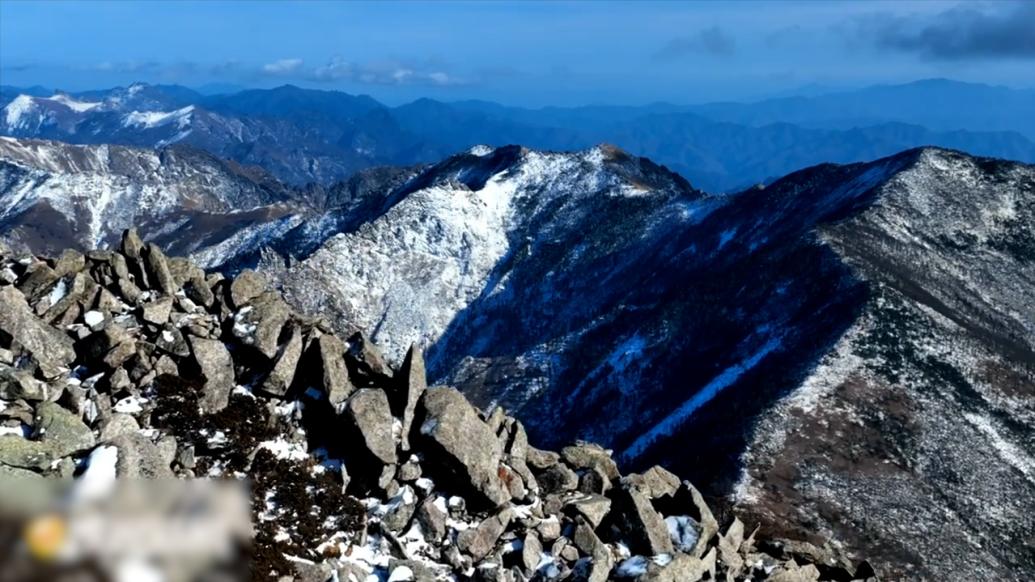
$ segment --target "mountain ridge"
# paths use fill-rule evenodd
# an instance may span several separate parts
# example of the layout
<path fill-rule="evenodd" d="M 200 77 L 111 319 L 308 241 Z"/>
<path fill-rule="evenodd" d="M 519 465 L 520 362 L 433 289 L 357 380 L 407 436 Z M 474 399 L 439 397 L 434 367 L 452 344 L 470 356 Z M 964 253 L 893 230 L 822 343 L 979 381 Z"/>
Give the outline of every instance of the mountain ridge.
<path fill-rule="evenodd" d="M 824 161 L 856 162 L 927 144 L 1035 163 L 1035 136 L 1016 124 L 1002 123 L 1012 109 L 1002 106 L 987 112 L 982 91 L 1008 91 L 990 87 L 978 91 L 965 84 L 944 85 L 936 96 L 924 84 L 896 86 L 893 91 L 909 95 L 910 111 L 950 98 L 956 107 L 938 109 L 948 115 L 954 111 L 984 111 L 990 120 L 985 126 L 957 118 L 956 121 L 917 125 L 923 118 L 894 113 L 894 108 L 878 107 L 865 98 L 867 90 L 805 99 L 803 106 L 785 111 L 771 101 L 746 104 L 550 107 L 540 109 L 509 107 L 489 102 L 444 102 L 427 98 L 390 108 L 368 96 L 288 86 L 207 97 L 186 88 L 137 84 L 107 91 L 55 94 L 50 97 L 25 94 L 1 103 L 0 134 L 87 143 L 109 143 L 153 147 L 184 142 L 248 165 L 260 165 L 280 179 L 298 186 L 312 181 L 327 186 L 363 168 L 433 162 L 481 143 L 496 146 L 519 143 L 542 150 L 579 150 L 601 142 L 618 143 L 635 154 L 655 159 L 678 171 L 705 191 L 730 192 Z M 852 121 L 813 123 L 805 117 L 821 110 L 808 105 L 808 99 L 850 99 L 860 111 L 889 112 Z M 1017 98 L 1017 118 L 1023 118 L 1025 99 Z M 874 104 L 890 89 L 875 88 Z"/>
<path fill-rule="evenodd" d="M 844 551 L 904 576 L 951 577 L 952 572 L 1028 572 L 1034 568 L 1024 548 L 982 532 L 1005 530 L 1024 540 L 1033 526 L 1022 510 L 1033 485 L 1027 475 L 1035 415 L 1023 398 L 1035 385 L 1031 362 L 1001 347 L 1010 342 L 1030 353 L 1035 325 L 1024 291 L 1032 286 L 1035 167 L 924 147 L 868 163 L 818 165 L 730 196 L 708 195 L 666 168 L 608 145 L 561 154 L 515 147 L 478 147 L 429 166 L 373 173 L 339 191 L 346 204 L 245 225 L 198 254 L 210 265 L 229 256 L 249 257 L 227 267 L 259 266 L 301 311 L 327 316 L 346 336 L 359 329 L 382 343 L 389 361 L 398 361 L 411 343 L 428 348 L 427 368 L 432 381 L 457 385 L 478 406 L 502 404 L 524 420 L 530 437 L 547 446 L 584 437 L 612 448 L 627 467 L 663 462 L 774 531 L 807 538 L 820 530 L 844 541 Z M 917 539 L 915 527 L 935 529 L 942 511 L 967 517 L 957 524 L 990 550 L 974 561 L 975 545 L 940 534 Z M 934 508 L 903 520 L 877 491 L 895 486 L 902 503 Z M 972 500 L 995 497 L 998 517 Z M 988 492 L 990 473 L 1002 487 Z M 856 490 L 868 493 L 848 507 Z"/>

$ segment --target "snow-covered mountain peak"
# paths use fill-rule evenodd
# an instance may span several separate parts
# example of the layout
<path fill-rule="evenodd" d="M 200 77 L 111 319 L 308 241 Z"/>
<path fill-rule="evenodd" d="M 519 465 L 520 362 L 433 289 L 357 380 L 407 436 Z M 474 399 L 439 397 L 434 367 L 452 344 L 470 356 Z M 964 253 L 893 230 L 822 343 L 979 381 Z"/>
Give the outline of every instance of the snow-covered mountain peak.
<path fill-rule="evenodd" d="M 670 203 L 684 204 L 700 197 L 683 179 L 647 161 L 620 154 L 604 146 L 573 153 L 543 152 L 511 145 L 459 154 L 424 170 L 402 188 L 393 207 L 357 230 L 336 235 L 284 278 L 288 293 L 315 313 L 341 313 L 343 320 L 372 334 L 392 358 L 400 358 L 412 341 L 426 346 L 438 339 L 455 318 L 476 300 L 508 293 L 508 271 L 518 264 L 534 262 L 560 239 L 587 229 L 613 230 L 612 244 L 633 244 L 619 213 L 609 219 L 607 214 L 625 205 L 638 207 L 631 220 L 646 228 L 658 223 L 689 218 L 685 211 L 673 212 Z M 607 252 L 575 245 L 566 251 L 573 263 L 581 256 Z M 623 202 L 615 199 L 640 198 L 650 193 L 651 202 Z M 597 220 L 614 220 L 613 224 L 589 226 Z"/>

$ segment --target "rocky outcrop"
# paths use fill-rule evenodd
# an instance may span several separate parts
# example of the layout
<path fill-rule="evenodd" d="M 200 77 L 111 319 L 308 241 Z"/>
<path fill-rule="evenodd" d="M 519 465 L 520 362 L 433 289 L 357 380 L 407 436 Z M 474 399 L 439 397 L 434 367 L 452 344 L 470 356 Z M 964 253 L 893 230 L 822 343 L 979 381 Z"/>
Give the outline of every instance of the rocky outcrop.
<path fill-rule="evenodd" d="M 90 252 L 80 260 L 59 261 L 0 253 L 0 270 L 12 273 L 0 287 L 0 298 L 14 306 L 0 322 L 0 425 L 0 478 L 72 478 L 78 465 L 86 477 L 106 470 L 125 478 L 203 477 L 252 478 L 257 579 L 336 580 L 471 580 L 480 581 L 581 580 L 691 581 L 701 579 L 849 580 L 868 571 L 831 559 L 815 546 L 756 540 L 735 517 L 721 527 L 695 488 L 660 467 L 623 476 L 609 449 L 578 442 L 555 453 L 530 446 L 522 423 L 498 408 L 480 412 L 452 387 L 427 387 L 420 350 L 412 349 L 400 369 L 388 367 L 374 343 L 358 336 L 343 343 L 324 322 L 295 314 L 250 274 L 241 282 L 203 273 L 149 245 L 140 246 L 131 231 L 120 251 Z M 53 302 L 38 273 L 52 271 L 84 282 L 74 300 Z M 207 305 L 190 297 L 211 297 Z"/>

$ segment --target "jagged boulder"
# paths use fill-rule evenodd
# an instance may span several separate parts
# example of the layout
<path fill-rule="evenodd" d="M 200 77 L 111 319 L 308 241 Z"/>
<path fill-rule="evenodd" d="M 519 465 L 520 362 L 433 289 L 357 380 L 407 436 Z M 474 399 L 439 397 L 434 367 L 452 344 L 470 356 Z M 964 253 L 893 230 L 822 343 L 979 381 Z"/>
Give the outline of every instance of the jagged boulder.
<path fill-rule="evenodd" d="M 6 336 L 9 342 L 15 342 L 19 348 L 32 358 L 39 368 L 41 375 L 46 378 L 56 378 L 69 368 L 75 357 L 75 353 L 72 339 L 39 319 L 29 306 L 23 294 L 12 286 L 0 287 L 0 347 L 10 348 L 12 344 L 2 345 Z"/>
<path fill-rule="evenodd" d="M 344 359 L 345 347 L 343 342 L 335 336 L 330 334 L 323 334 L 314 343 L 314 348 L 317 352 L 315 359 L 319 362 L 320 370 L 320 378 L 323 390 L 332 406 L 338 407 L 355 389 L 350 380 Z"/>
<path fill-rule="evenodd" d="M 404 359 L 398 373 L 394 377 L 393 389 L 389 395 L 394 414 L 401 419 L 402 425 L 402 450 L 409 450 L 409 437 L 417 405 L 419 400 L 427 388 L 426 374 L 422 351 L 416 346 L 411 346 Z"/>
<path fill-rule="evenodd" d="M 440 482 L 447 483 L 468 495 L 472 504 L 482 507 L 495 507 L 507 501 L 511 496 L 499 477 L 502 448 L 496 436 L 474 408 L 457 390 L 447 387 L 435 387 L 424 392 L 417 408 L 417 438 L 429 460 L 428 471 Z"/>
<path fill-rule="evenodd" d="M 674 550 L 667 526 L 662 517 L 653 506 L 650 499 L 636 488 L 624 486 L 613 490 L 615 509 L 618 515 L 618 524 L 628 538 L 630 549 L 635 553 L 646 555 L 671 554 Z"/>
<path fill-rule="evenodd" d="M 212 412 L 221 410 L 227 406 L 230 394 L 235 384 L 234 366 L 230 353 L 223 342 L 218 340 L 188 336 L 192 354 L 204 380 L 202 388 L 202 396 L 198 402 L 203 411 Z"/>
<path fill-rule="evenodd" d="M 351 444 L 349 455 L 350 466 L 354 467 L 350 472 L 356 484 L 362 487 L 385 489 L 395 473 L 395 466 L 398 461 L 395 441 L 391 430 L 393 419 L 387 396 L 382 389 L 365 388 L 356 391 L 346 402 L 343 417 L 346 431 L 344 435 Z"/>

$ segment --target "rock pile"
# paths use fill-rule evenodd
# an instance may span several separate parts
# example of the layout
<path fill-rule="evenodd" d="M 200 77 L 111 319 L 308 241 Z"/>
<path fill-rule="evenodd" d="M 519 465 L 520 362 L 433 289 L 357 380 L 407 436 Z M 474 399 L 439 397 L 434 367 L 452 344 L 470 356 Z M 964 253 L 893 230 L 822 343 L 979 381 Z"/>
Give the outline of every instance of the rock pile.
<path fill-rule="evenodd" d="M 702 579 L 807 581 L 872 578 L 867 566 L 855 568 L 810 545 L 758 540 L 739 520 L 720 525 L 694 486 L 660 467 L 622 476 L 609 451 L 583 441 L 553 452 L 532 447 L 521 423 L 498 408 L 483 414 L 452 387 L 427 387 L 421 351 L 412 347 L 398 370 L 387 366 L 375 346 L 360 334 L 342 342 L 324 322 L 297 315 L 257 272 L 246 271 L 232 280 L 203 271 L 183 258 L 169 258 L 129 230 L 117 251 L 66 252 L 54 260 L 0 253 L 0 479 L 80 479 L 104 470 L 125 478 L 218 477 L 252 480 L 254 532 L 253 578 L 302 581 L 561 580 L 596 582 L 613 579 L 685 582 Z"/>

